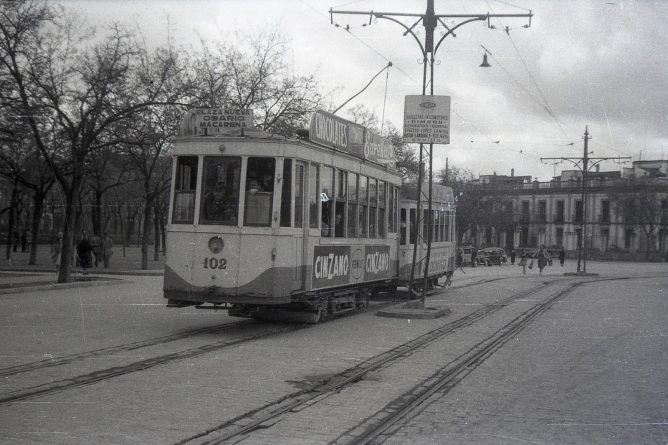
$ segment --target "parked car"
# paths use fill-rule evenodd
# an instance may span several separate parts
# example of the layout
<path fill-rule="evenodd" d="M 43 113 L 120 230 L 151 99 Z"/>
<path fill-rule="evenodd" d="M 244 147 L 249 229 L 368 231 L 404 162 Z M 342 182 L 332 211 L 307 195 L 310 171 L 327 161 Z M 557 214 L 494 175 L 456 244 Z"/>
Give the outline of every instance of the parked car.
<path fill-rule="evenodd" d="M 479 252 L 479 256 L 484 259 L 487 265 L 502 265 L 508 262 L 508 259 L 504 249 L 499 247 L 488 247 L 490 248 L 481 249 Z"/>
<path fill-rule="evenodd" d="M 476 247 L 470 246 L 462 246 L 460 249 L 461 262 L 460 266 L 469 266 L 476 267 L 479 263 L 478 253 Z"/>

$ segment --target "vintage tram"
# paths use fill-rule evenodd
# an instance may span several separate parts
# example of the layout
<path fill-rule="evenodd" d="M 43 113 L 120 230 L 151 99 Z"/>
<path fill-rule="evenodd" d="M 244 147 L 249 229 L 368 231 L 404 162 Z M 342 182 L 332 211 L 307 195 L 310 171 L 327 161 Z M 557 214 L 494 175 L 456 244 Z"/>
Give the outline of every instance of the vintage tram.
<path fill-rule="evenodd" d="M 406 262 L 411 262 L 417 234 L 415 201 L 405 197 L 411 187 L 402 188 L 401 177 L 395 168 L 394 153 L 389 142 L 363 127 L 322 111 L 314 113 L 307 137 L 287 138 L 262 132 L 254 128 L 250 111 L 199 108 L 189 111 L 182 122 L 175 144 L 164 281 L 164 295 L 170 307 L 188 306 L 226 308 L 230 315 L 260 318 L 282 311 L 302 315 L 315 322 L 329 315 L 366 306 L 371 295 L 382 290 L 394 289 L 407 279 Z M 432 280 L 452 273 L 454 262 L 452 201 L 444 187 L 441 201 L 434 210 L 434 233 L 438 232 L 430 266 Z"/>

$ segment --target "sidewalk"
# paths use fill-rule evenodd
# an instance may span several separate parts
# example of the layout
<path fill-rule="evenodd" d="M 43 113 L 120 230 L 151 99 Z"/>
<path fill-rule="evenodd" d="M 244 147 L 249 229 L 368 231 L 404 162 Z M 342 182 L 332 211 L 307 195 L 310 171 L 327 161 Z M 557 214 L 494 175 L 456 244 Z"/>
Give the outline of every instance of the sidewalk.
<path fill-rule="evenodd" d="M 141 270 L 141 251 L 139 247 L 126 247 L 124 257 L 122 246 L 115 246 L 113 250 L 113 255 L 111 259 L 109 268 L 104 268 L 101 260 L 97 268 L 93 267 L 89 270 L 89 274 L 130 275 L 162 275 L 164 270 L 164 258 L 160 252 L 159 261 L 153 261 L 153 251 L 152 246 L 149 246 L 149 253 L 148 270 Z M 17 271 L 55 273 L 56 269 L 52 262 L 50 255 L 50 245 L 46 244 L 39 244 L 37 252 L 36 265 L 28 265 L 29 253 L 25 252 L 11 252 L 11 259 L 7 260 L 5 255 L 6 249 L 6 245 L 0 245 L 0 271 Z"/>

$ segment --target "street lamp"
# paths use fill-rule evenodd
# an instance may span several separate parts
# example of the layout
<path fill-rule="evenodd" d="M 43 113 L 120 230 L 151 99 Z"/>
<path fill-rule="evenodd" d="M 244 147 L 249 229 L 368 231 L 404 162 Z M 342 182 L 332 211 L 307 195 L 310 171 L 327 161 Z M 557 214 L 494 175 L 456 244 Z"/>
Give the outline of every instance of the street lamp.
<path fill-rule="evenodd" d="M 334 14 L 365 15 L 369 17 L 368 25 L 372 24 L 373 18 L 389 20 L 405 28 L 404 36 L 411 35 L 415 40 L 419 47 L 423 57 L 423 71 L 422 96 L 426 95 L 427 83 L 430 87 L 429 95 L 434 96 L 434 60 L 436 52 L 446 37 L 454 34 L 457 29 L 466 24 L 478 21 L 487 21 L 488 28 L 493 28 L 490 22 L 490 18 L 511 18 L 524 17 L 529 19 L 528 25 L 523 25 L 528 28 L 531 24 L 532 13 L 520 14 L 434 14 L 434 0 L 427 0 L 427 7 L 424 14 L 414 13 L 400 13 L 371 11 L 367 12 L 357 11 L 330 10 L 330 19 L 332 24 L 336 26 L 333 19 Z M 428 175 L 429 181 L 428 196 L 427 228 L 432 226 L 432 188 L 433 166 L 433 143 L 429 143 L 429 166 Z M 421 207 L 423 172 L 423 156 L 424 144 L 420 144 L 418 181 L 417 186 L 417 209 L 418 227 L 422 226 L 419 221 L 422 216 Z M 424 261 L 424 271 L 421 303 L 424 304 L 428 282 L 428 269 L 431 252 L 432 230 L 428 230 L 427 237 L 427 249 Z M 413 285 L 417 255 L 417 242 L 413 251 L 413 259 L 409 284 L 409 293 L 414 294 Z M 434 41 L 434 31 L 440 24 L 447 30 L 437 42 Z M 420 40 L 414 29 L 421 23 L 425 30 L 424 42 Z M 462 20 L 457 24 L 449 27 L 443 20 L 446 19 Z M 490 66 L 486 59 L 489 52 L 486 47 L 482 66 L 486 67 Z M 416 20 L 412 25 L 405 24 L 402 19 Z M 427 80 L 427 69 L 429 65 L 429 80 Z"/>

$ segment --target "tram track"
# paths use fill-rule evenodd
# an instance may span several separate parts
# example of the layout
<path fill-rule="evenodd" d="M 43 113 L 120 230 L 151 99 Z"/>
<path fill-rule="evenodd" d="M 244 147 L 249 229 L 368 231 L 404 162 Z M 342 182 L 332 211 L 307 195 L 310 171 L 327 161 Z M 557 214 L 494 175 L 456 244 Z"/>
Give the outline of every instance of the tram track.
<path fill-rule="evenodd" d="M 52 357 L 12 366 L 0 368 L 0 377 L 8 377 L 22 374 L 53 367 L 62 366 L 93 358 L 112 356 L 119 353 L 132 352 L 142 349 L 183 340 L 200 335 L 225 333 L 246 325 L 250 326 L 257 321 L 245 319 L 210 327 L 187 330 L 187 331 L 169 335 L 156 337 L 118 345 L 56 357 Z M 485 279 L 459 286 L 451 286 L 450 289 L 459 289 L 483 284 L 508 278 L 499 276 L 498 278 Z M 366 310 L 376 310 L 380 307 L 394 304 L 405 300 L 392 299 L 376 305 Z M 441 292 L 443 289 L 435 289 L 427 292 L 428 296 Z"/>
<path fill-rule="evenodd" d="M 49 358 L 13 366 L 4 368 L 0 368 L 0 377 L 6 377 L 51 367 L 66 365 L 85 359 L 112 355 L 117 353 L 135 351 L 143 348 L 150 347 L 186 339 L 198 335 L 215 334 L 229 331 L 254 322 L 250 320 L 242 320 L 210 327 L 194 329 L 175 334 L 151 338 L 114 346 L 67 355 L 59 357 Z"/>
<path fill-rule="evenodd" d="M 509 341 L 513 339 L 539 317 L 565 296 L 578 287 L 594 282 L 630 279 L 630 277 L 620 277 L 589 280 L 572 283 L 566 288 L 552 294 L 544 300 L 518 315 L 509 322 L 438 370 L 427 379 L 421 382 L 386 405 L 383 409 L 329 443 L 338 445 L 345 444 L 364 445 L 382 443 L 403 426 L 406 421 L 418 414 L 428 406 L 430 402 L 445 395 Z"/>
<path fill-rule="evenodd" d="M 271 423 L 287 413 L 298 410 L 340 391 L 352 384 L 365 378 L 367 374 L 388 366 L 415 353 L 419 350 L 461 329 L 472 325 L 484 318 L 508 306 L 517 300 L 524 299 L 543 290 L 549 286 L 565 279 L 559 279 L 545 282 L 526 290 L 511 295 L 484 306 L 460 318 L 389 350 L 368 359 L 361 363 L 308 388 L 288 395 L 280 399 L 231 419 L 176 443 L 178 445 L 193 443 L 218 444 L 233 440 Z"/>
<path fill-rule="evenodd" d="M 181 360 L 188 359 L 253 341 L 259 340 L 280 334 L 284 334 L 313 326 L 301 324 L 299 325 L 283 325 L 267 330 L 203 345 L 171 353 L 159 355 L 127 364 L 102 369 L 68 378 L 52 381 L 18 389 L 0 394 L 0 405 L 8 404 L 73 389 L 107 380 L 124 375 L 147 370 Z M 177 334 L 154 338 L 62 357 L 58 359 L 34 362 L 2 369 L 0 376 L 7 377 L 46 368 L 76 363 L 85 359 L 112 355 L 119 352 L 135 351 L 144 348 L 182 340 L 198 335 L 232 331 L 246 325 L 251 326 L 254 322 L 249 319 L 222 325 L 193 330 Z M 509 304 L 515 299 L 525 297 L 525 291 L 500 300 L 448 325 L 451 331 L 473 323 L 479 319 Z M 374 311 L 385 306 L 396 304 L 399 301 L 395 299 L 371 306 L 361 312 Z M 500 277 L 469 283 L 458 288 L 470 287 L 506 278 Z M 409 353 L 410 349 L 417 346 L 407 345 L 403 354 Z M 438 293 L 440 290 L 431 290 L 429 294 Z M 368 368 L 363 374 L 372 371 Z M 532 289 L 540 289 L 541 285 Z"/>

